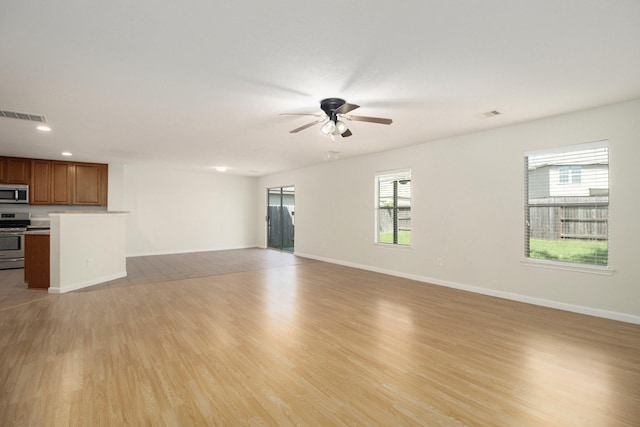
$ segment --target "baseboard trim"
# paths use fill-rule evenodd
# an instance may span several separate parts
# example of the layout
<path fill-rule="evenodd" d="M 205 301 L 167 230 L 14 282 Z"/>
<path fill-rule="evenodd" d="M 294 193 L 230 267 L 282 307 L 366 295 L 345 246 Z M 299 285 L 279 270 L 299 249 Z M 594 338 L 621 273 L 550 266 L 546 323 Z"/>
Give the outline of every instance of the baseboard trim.
<path fill-rule="evenodd" d="M 422 282 L 471 292 L 545 307 L 587 315 L 618 321 L 635 324 L 640 324 L 640 316 L 577 305 L 539 298 L 513 293 L 495 290 L 471 285 L 424 276 L 405 273 L 400 271 L 390 270 L 368 265 L 360 264 L 298 252 L 295 252 L 294 255 L 334 264 L 375 272 Z"/>
<path fill-rule="evenodd" d="M 64 286 L 65 287 L 48 287 L 48 293 L 55 294 L 60 294 L 69 292 L 81 289 L 121 278 L 127 276 L 127 272 L 125 271 L 109 275 L 103 276 L 89 280 L 89 281 L 80 282 Z"/>

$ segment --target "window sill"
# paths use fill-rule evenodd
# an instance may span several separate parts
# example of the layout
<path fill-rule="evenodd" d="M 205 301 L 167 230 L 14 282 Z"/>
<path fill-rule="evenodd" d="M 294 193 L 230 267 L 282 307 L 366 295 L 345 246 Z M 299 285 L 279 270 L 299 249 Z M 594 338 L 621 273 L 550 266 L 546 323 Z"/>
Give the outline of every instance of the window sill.
<path fill-rule="evenodd" d="M 379 243 L 377 242 L 373 244 L 376 247 L 395 250 L 406 251 L 410 251 L 412 250 L 412 246 L 408 245 L 400 245 L 388 243 Z"/>
<path fill-rule="evenodd" d="M 615 270 L 608 266 L 598 266 L 564 262 L 543 260 L 525 258 L 520 261 L 526 266 L 561 270 L 585 273 L 610 276 L 614 274 Z"/>

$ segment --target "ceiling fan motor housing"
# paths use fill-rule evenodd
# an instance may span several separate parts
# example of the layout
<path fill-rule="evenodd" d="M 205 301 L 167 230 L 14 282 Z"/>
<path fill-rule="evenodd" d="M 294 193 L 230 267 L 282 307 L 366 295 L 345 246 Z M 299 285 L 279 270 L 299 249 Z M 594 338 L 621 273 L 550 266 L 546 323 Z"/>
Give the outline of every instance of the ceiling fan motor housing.
<path fill-rule="evenodd" d="M 335 110 L 336 110 L 346 103 L 346 101 L 342 99 L 338 98 L 327 98 L 320 101 L 321 108 L 330 118 L 335 123 L 337 119 Z"/>

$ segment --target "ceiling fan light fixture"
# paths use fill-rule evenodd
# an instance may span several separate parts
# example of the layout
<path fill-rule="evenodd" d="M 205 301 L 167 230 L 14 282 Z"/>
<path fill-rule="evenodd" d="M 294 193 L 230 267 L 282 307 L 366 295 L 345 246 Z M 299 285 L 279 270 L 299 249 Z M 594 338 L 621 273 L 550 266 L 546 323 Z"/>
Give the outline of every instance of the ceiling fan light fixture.
<path fill-rule="evenodd" d="M 336 129 L 336 124 L 331 120 L 330 120 L 322 126 L 321 129 L 320 129 L 323 134 L 328 135 L 333 133 Z"/>
<path fill-rule="evenodd" d="M 336 131 L 340 134 L 342 134 L 348 130 L 348 128 L 346 124 L 342 121 L 337 121 L 336 124 Z"/>
<path fill-rule="evenodd" d="M 327 98 L 320 101 L 320 105 L 324 114 L 311 113 L 284 113 L 280 115 L 307 116 L 313 116 L 317 119 L 288 132 L 291 133 L 296 133 L 315 125 L 321 123 L 320 130 L 325 136 L 330 136 L 333 141 L 335 136 L 349 137 L 353 134 L 344 121 L 346 120 L 353 121 L 351 120 L 389 125 L 393 122 L 392 119 L 376 117 L 346 115 L 359 107 L 359 105 L 347 103 L 344 99 L 338 98 Z"/>

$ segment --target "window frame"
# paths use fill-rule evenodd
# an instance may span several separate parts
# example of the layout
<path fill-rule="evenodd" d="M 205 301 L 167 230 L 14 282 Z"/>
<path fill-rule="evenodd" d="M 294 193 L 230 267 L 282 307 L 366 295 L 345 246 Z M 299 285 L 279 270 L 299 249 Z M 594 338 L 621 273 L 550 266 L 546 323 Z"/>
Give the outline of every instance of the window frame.
<path fill-rule="evenodd" d="M 524 224 L 524 252 L 521 262 L 526 266 L 547 268 L 580 272 L 604 275 L 612 275 L 615 270 L 613 269 L 610 255 L 611 241 L 610 231 L 607 231 L 607 247 L 609 252 L 607 256 L 607 265 L 600 265 L 592 263 L 585 263 L 533 258 L 529 257 L 530 239 L 531 232 L 530 230 L 529 175 L 528 170 L 530 157 L 538 155 L 549 155 L 576 152 L 586 150 L 601 148 L 607 148 L 607 175 L 609 177 L 611 150 L 608 140 L 601 140 L 592 142 L 567 145 L 532 151 L 528 151 L 524 153 Z M 576 166 L 570 166 L 568 172 L 568 183 L 562 183 L 558 182 L 559 185 L 574 184 L 582 184 L 583 166 L 579 166 L 580 170 L 577 174 L 573 171 Z M 607 216 L 607 228 L 610 229 L 609 223 L 611 216 L 611 202 L 608 197 L 607 202 L 608 213 Z M 609 193 L 611 180 L 607 179 L 607 196 Z M 580 178 L 574 181 L 576 177 Z"/>
<path fill-rule="evenodd" d="M 374 180 L 375 191 L 374 210 L 374 221 L 375 225 L 374 232 L 374 244 L 389 248 L 406 249 L 410 249 L 413 245 L 413 234 L 412 225 L 409 226 L 409 243 L 401 243 L 399 237 L 400 228 L 398 214 L 400 210 L 407 210 L 406 207 L 399 206 L 398 201 L 398 188 L 394 186 L 394 193 L 393 197 L 394 201 L 392 207 L 394 220 L 392 222 L 393 242 L 380 241 L 380 210 L 383 209 L 380 205 L 380 181 L 388 181 L 391 177 L 396 182 L 407 180 L 412 184 L 412 172 L 410 168 L 396 169 L 376 172 Z M 413 208 L 413 186 L 410 190 L 408 212 L 409 210 L 409 223 L 411 220 L 411 212 Z"/>

